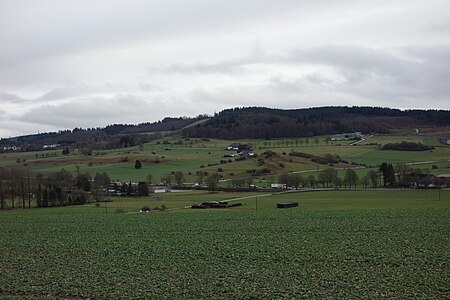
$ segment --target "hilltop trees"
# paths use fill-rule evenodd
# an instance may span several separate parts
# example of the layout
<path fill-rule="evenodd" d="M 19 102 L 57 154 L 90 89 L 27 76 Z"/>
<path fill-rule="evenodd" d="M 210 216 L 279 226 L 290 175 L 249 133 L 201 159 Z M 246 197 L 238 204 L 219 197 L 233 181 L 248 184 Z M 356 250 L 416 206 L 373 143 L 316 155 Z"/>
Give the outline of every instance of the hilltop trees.
<path fill-rule="evenodd" d="M 367 132 L 388 133 L 390 128 L 379 120 L 385 120 L 391 123 L 398 123 L 400 119 L 422 124 L 450 125 L 450 112 L 446 111 L 427 110 L 411 110 L 403 111 L 396 109 L 373 107 L 319 107 L 315 108 L 286 110 L 260 107 L 244 107 L 224 110 L 209 120 L 195 126 L 186 127 L 182 133 L 187 137 L 200 137 L 230 139 L 255 138 L 286 138 L 311 137 L 342 132 L 352 132 L 356 131 Z M 304 139 L 306 146 L 315 140 Z"/>

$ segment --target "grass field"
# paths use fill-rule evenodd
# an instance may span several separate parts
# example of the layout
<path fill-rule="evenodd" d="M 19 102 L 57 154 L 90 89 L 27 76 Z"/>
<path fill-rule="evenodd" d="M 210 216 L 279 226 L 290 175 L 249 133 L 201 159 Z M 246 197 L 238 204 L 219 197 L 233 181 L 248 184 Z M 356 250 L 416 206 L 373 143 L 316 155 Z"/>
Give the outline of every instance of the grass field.
<path fill-rule="evenodd" d="M 164 194 L 159 198 L 119 198 L 108 204 L 110 208 L 109 213 L 91 204 L 79 207 L 20 210 L 0 212 L 0 297 L 8 299 L 229 299 L 292 299 L 297 298 L 320 299 L 353 298 L 366 299 L 397 298 L 444 299 L 450 296 L 449 282 L 450 240 L 450 191 L 413 191 L 335 191 L 331 192 L 310 192 L 266 196 L 259 194 L 257 211 L 255 198 L 239 200 L 243 207 L 221 210 L 197 210 L 187 209 L 141 214 L 114 214 L 114 209 L 119 207 L 131 212 L 137 211 L 142 205 L 166 204 L 169 208 L 203 201 L 236 198 L 243 194 L 209 193 L 205 192 Z M 301 206 L 291 209 L 275 209 L 276 202 L 298 200 Z"/>
<path fill-rule="evenodd" d="M 330 142 L 325 144 L 325 136 L 319 136 L 317 145 L 311 137 L 308 144 L 305 143 L 306 139 L 258 140 L 243 140 L 238 142 L 252 144 L 255 152 L 260 156 L 242 161 L 237 161 L 233 158 L 223 158 L 224 154 L 230 154 L 225 149 L 232 141 L 213 139 L 209 140 L 195 139 L 184 139 L 180 137 L 169 137 L 143 145 L 127 148 L 96 152 L 91 156 L 84 156 L 76 150 L 69 155 L 62 155 L 60 150 L 52 150 L 35 152 L 13 153 L 7 153 L 0 155 L 0 166 L 24 165 L 34 171 L 46 174 L 57 172 L 63 168 L 75 174 L 77 168 L 82 172 L 88 172 L 93 175 L 98 172 L 107 172 L 113 180 L 134 181 L 146 180 L 147 175 L 151 174 L 156 182 L 168 174 L 177 171 L 183 171 L 186 182 L 195 182 L 197 171 L 212 173 L 219 172 L 226 179 L 230 179 L 249 176 L 249 170 L 270 169 L 272 178 L 276 178 L 279 174 L 298 171 L 318 170 L 330 167 L 307 160 L 300 160 L 286 155 L 292 151 L 304 152 L 316 155 L 336 154 L 346 161 L 375 167 L 383 162 L 392 163 L 413 163 L 430 162 L 426 168 L 430 169 L 433 164 L 446 168 L 450 163 L 450 148 L 442 146 L 437 147 L 431 151 L 385 151 L 379 150 L 377 145 L 391 142 L 412 141 L 438 146 L 437 140 L 429 137 L 417 135 L 406 136 L 384 135 L 377 135 L 356 146 L 348 146 L 353 141 Z M 266 160 L 264 165 L 258 164 L 258 158 L 262 158 L 262 153 L 269 150 L 274 151 L 279 155 L 274 161 Z M 136 159 L 140 159 L 143 163 L 142 169 L 136 170 L 133 165 Z M 270 183 L 259 177 L 255 179 L 266 185 Z M 447 170 L 435 170 L 436 173 L 442 173 Z M 221 160 L 227 162 L 221 164 Z"/>

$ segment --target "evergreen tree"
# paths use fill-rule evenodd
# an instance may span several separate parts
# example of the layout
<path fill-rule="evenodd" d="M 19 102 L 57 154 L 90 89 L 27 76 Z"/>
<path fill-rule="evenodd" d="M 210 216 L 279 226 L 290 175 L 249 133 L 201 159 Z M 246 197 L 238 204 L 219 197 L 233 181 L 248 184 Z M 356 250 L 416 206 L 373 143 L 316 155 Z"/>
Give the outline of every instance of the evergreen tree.
<path fill-rule="evenodd" d="M 140 160 L 138 158 L 135 162 L 135 169 L 141 169 L 142 168 L 142 164 Z"/>

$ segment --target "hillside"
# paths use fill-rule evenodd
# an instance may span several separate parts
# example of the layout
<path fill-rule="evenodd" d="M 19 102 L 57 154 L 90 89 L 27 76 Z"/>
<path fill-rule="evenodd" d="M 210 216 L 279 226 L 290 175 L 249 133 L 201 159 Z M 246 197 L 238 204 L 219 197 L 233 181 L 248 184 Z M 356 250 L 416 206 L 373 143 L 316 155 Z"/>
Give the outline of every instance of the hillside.
<path fill-rule="evenodd" d="M 201 137 L 230 139 L 253 138 L 265 138 L 308 137 L 320 135 L 359 131 L 366 133 L 388 133 L 397 128 L 408 128 L 450 126 L 450 111 L 438 110 L 402 110 L 386 108 L 370 107 L 323 107 L 289 110 L 275 109 L 260 107 L 247 107 L 230 109 L 222 111 L 206 122 L 200 125 L 184 129 L 183 134 L 188 137 Z"/>
<path fill-rule="evenodd" d="M 156 122 L 150 123 L 142 123 L 137 125 L 127 124 L 117 124 L 109 125 L 103 128 L 75 128 L 72 130 L 62 130 L 55 132 L 42 133 L 16 137 L 0 140 L 0 148 L 16 146 L 26 151 L 39 150 L 45 145 L 52 145 L 57 144 L 63 146 L 68 145 L 72 145 L 78 148 L 111 149 L 126 146 L 131 146 L 144 143 L 150 141 L 151 137 L 141 133 L 154 133 L 156 138 L 159 137 L 158 133 L 165 131 L 176 131 L 206 118 L 205 116 L 199 116 L 194 118 L 172 118 L 168 117 Z"/>
<path fill-rule="evenodd" d="M 374 107 L 322 107 L 286 110 L 261 107 L 229 108 L 209 118 L 204 114 L 194 118 L 172 118 L 168 117 L 160 121 L 135 125 L 129 124 L 114 124 L 101 128 L 76 129 L 22 136 L 0 140 L 0 150 L 7 151 L 12 147 L 19 147 L 21 151 L 27 151 L 40 150 L 49 145 L 57 145 L 61 147 L 69 146 L 80 149 L 96 150 L 120 148 L 143 144 L 160 137 L 165 132 L 181 133 L 187 138 L 249 139 L 255 138 L 260 139 L 309 137 L 347 132 L 356 132 L 386 134 L 400 131 L 411 132 L 417 128 L 430 135 L 430 128 L 445 132 L 450 125 L 450 111 L 438 110 L 404 110 Z M 446 137 L 441 134 L 440 138 Z"/>

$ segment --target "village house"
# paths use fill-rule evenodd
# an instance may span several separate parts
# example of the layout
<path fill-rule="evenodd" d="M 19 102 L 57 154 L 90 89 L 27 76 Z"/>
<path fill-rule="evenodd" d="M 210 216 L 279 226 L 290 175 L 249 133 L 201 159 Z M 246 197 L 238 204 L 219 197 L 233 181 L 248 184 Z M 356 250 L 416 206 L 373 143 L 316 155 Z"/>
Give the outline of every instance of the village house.
<path fill-rule="evenodd" d="M 361 139 L 363 136 L 361 132 L 355 132 L 353 133 L 343 133 L 332 135 L 330 136 L 330 140 L 333 141 L 351 140 L 354 139 Z"/>

